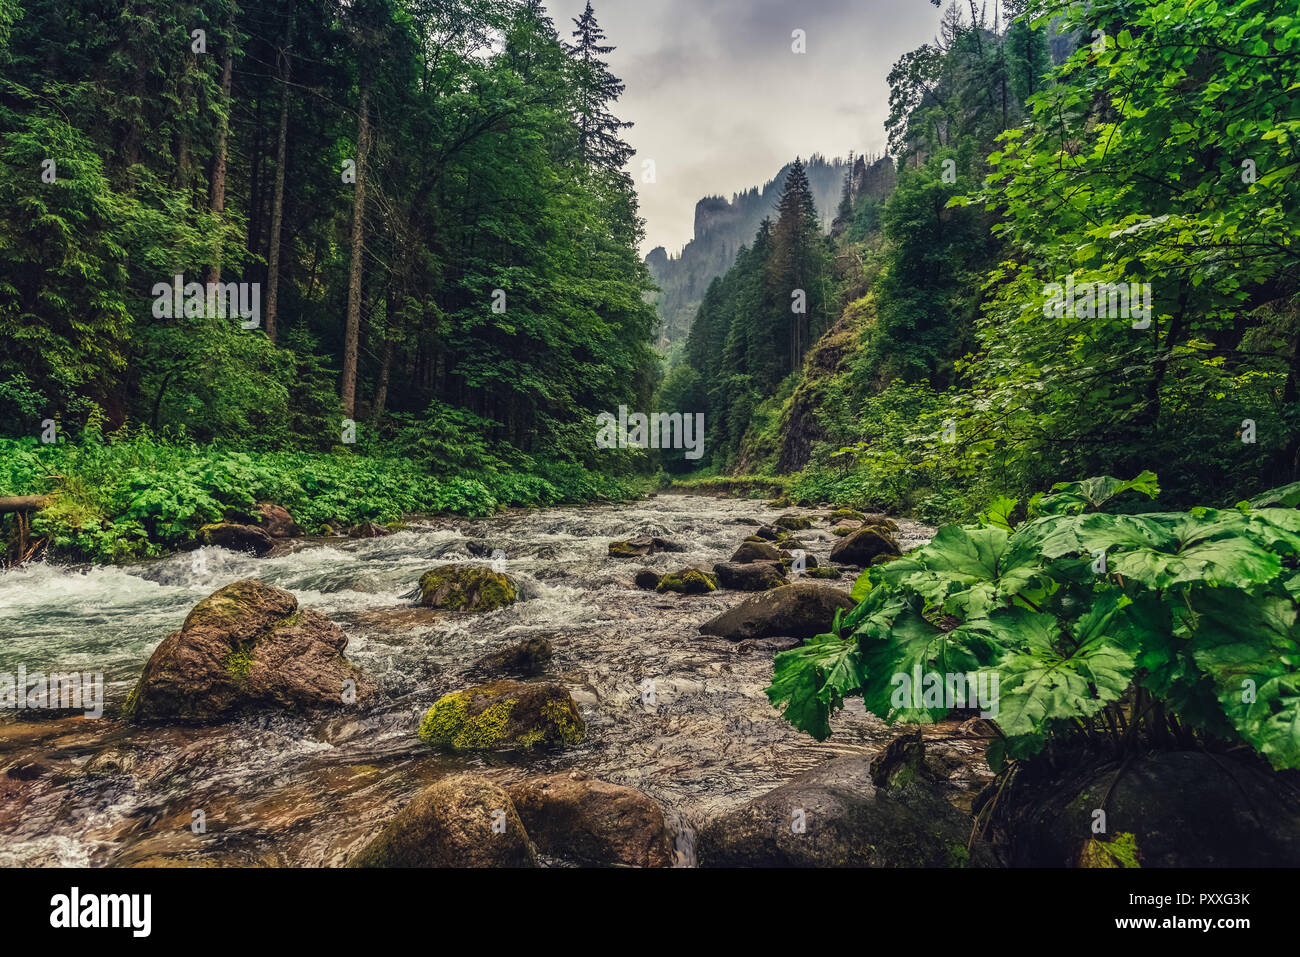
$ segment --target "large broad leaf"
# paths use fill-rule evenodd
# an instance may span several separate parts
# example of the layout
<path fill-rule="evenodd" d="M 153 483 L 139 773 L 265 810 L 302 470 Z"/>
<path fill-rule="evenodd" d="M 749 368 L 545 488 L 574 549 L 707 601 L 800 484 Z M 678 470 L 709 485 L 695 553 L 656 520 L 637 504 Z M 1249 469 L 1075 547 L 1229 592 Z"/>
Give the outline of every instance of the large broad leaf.
<path fill-rule="evenodd" d="M 1095 556 L 1105 551 L 1107 572 L 1155 589 L 1190 583 L 1224 583 L 1239 584 L 1268 582 L 1277 577 L 1282 563 L 1267 544 L 1279 536 L 1249 515 L 1233 510 L 1196 509 L 1190 514 L 1086 515 L 1060 525 L 1042 539 L 1041 546 L 1045 557 L 1055 558 L 1068 553 L 1070 548 Z"/>
<path fill-rule="evenodd" d="M 1092 715 L 1120 697 L 1133 679 L 1135 659 L 1125 646 L 1124 624 L 1116 620 L 1127 599 L 1114 593 L 1103 594 L 1064 635 L 1057 617 L 1016 608 L 998 612 L 987 621 L 990 629 L 1011 648 L 999 663 L 1000 685 L 998 724 L 1009 739 L 1024 738 L 1012 743 L 1009 753 L 1018 757 L 1035 750 L 1053 723 Z"/>
<path fill-rule="evenodd" d="M 1196 627 L 1192 640 L 1193 657 L 1214 682 L 1217 697 L 1231 723 L 1242 737 L 1279 769 L 1300 767 L 1300 645 L 1296 631 L 1297 611 L 1294 601 L 1280 595 L 1252 596 L 1235 589 L 1216 589 L 1198 591 L 1193 603 L 1197 613 Z"/>
<path fill-rule="evenodd" d="M 951 682 L 976 673 L 997 659 L 1001 650 L 989 635 L 976 629 L 962 628 L 944 631 L 924 618 L 918 605 L 913 601 L 896 617 L 889 635 L 863 641 L 861 662 L 864 679 L 862 693 L 867 710 L 889 721 L 933 722 L 945 718 L 951 707 L 964 706 L 967 702 L 934 701 L 925 697 L 925 689 L 947 688 Z"/>
<path fill-rule="evenodd" d="M 1159 492 L 1157 476 L 1152 472 L 1145 470 L 1135 478 L 1127 481 L 1105 476 L 1091 478 L 1076 482 L 1055 483 L 1050 493 L 1037 495 L 1030 502 L 1031 511 L 1038 515 L 1077 514 L 1086 511 L 1096 511 L 1121 493 L 1132 490 L 1154 498 Z"/>
<path fill-rule="evenodd" d="M 861 663 L 858 642 L 852 639 L 842 639 L 832 635 L 819 635 L 800 647 L 778 654 L 775 659 L 773 681 L 765 691 L 774 706 L 781 707 L 784 703 L 783 715 L 792 725 L 811 734 L 818 740 L 825 740 L 830 734 L 829 717 L 842 706 L 844 697 L 857 693 L 861 683 Z"/>
<path fill-rule="evenodd" d="M 930 543 L 882 567 L 879 574 L 883 583 L 914 590 L 931 605 L 968 620 L 985 616 L 994 608 L 1007 604 L 1007 600 L 1029 586 L 1040 572 L 1037 549 L 1030 543 L 1010 547 L 1008 530 L 998 527 L 979 527 L 944 526 Z"/>
<path fill-rule="evenodd" d="M 1270 507 L 1278 507 L 1292 509 L 1300 505 L 1300 482 L 1294 482 L 1265 492 L 1249 500 L 1248 504 L 1253 509 L 1258 509 Z"/>

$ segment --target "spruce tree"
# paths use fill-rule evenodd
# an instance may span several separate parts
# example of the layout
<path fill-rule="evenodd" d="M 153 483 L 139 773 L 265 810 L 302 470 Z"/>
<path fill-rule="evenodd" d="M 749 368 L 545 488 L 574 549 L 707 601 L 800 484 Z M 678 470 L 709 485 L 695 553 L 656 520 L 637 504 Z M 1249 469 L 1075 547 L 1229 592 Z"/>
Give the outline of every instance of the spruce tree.
<path fill-rule="evenodd" d="M 593 8 L 588 1 L 582 16 L 573 20 L 576 28 L 572 34 L 576 42 L 566 46 L 574 60 L 576 89 L 575 116 L 579 134 L 578 147 L 582 159 L 594 167 L 614 171 L 621 170 L 634 151 L 621 139 L 620 131 L 633 125 L 619 120 L 610 112 L 609 107 L 623 93 L 625 86 L 609 69 L 604 57 L 616 47 L 601 44 L 605 37 L 597 22 Z"/>

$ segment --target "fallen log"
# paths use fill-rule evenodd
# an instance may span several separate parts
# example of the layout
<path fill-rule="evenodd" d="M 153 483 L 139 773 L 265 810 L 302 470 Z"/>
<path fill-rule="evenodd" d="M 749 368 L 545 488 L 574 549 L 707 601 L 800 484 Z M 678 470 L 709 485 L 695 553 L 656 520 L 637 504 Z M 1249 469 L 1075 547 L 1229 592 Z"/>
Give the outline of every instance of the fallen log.
<path fill-rule="evenodd" d="M 12 512 L 30 512 L 44 508 L 49 502 L 49 496 L 35 495 L 31 496 L 0 497 L 0 514 Z"/>

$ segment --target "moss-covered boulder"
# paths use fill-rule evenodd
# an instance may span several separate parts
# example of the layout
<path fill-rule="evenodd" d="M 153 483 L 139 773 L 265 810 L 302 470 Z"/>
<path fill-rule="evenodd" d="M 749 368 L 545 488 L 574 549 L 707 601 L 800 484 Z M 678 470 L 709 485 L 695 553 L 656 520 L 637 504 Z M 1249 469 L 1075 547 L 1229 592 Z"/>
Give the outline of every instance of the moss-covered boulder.
<path fill-rule="evenodd" d="M 744 541 L 729 560 L 732 564 L 744 564 L 761 561 L 780 561 L 781 557 L 780 551 L 773 545 L 761 542 Z"/>
<path fill-rule="evenodd" d="M 863 524 L 867 526 L 882 526 L 891 533 L 895 533 L 900 529 L 895 521 L 882 513 L 865 513 L 862 518 Z"/>
<path fill-rule="evenodd" d="M 794 515 L 782 515 L 773 522 L 774 526 L 780 529 L 784 529 L 790 531 L 796 531 L 810 529 L 812 526 L 812 520 L 804 516 Z"/>
<path fill-rule="evenodd" d="M 873 781 L 868 760 L 857 756 L 835 759 L 704 825 L 695 844 L 700 867 L 963 867 L 973 863 L 966 847 L 972 825 L 970 815 L 961 813 L 943 797 L 940 783 L 921 778 L 880 784 Z M 992 863 L 986 852 L 976 854 L 976 863 Z"/>
<path fill-rule="evenodd" d="M 507 789 L 529 835 L 541 852 L 572 863 L 597 866 L 668 867 L 673 861 L 673 841 L 661 807 L 640 791 L 591 778 L 581 770 L 529 779 L 510 785 Z"/>
<path fill-rule="evenodd" d="M 256 526 L 230 523 L 216 523 L 202 526 L 195 537 L 199 545 L 220 547 L 233 551 L 245 552 L 260 556 L 270 551 L 274 546 L 274 541 L 268 532 Z"/>
<path fill-rule="evenodd" d="M 342 657 L 348 638 L 333 622 L 313 611 L 299 608 L 294 594 L 254 580 L 241 580 L 216 591 L 193 608 L 179 630 L 167 636 L 154 650 L 126 704 L 127 715 L 138 720 L 217 721 L 256 711 L 307 711 L 338 708 L 366 701 L 373 693 L 373 684 Z"/>
<path fill-rule="evenodd" d="M 836 580 L 842 577 L 842 573 L 840 569 L 833 566 L 817 566 L 807 568 L 804 573 L 806 577 L 814 579 L 827 580 Z"/>
<path fill-rule="evenodd" d="M 500 785 L 478 775 L 462 774 L 445 778 L 428 787 L 392 819 L 387 826 L 348 863 L 350 867 L 381 868 L 437 867 L 441 868 L 514 867 L 537 867 L 535 850 L 510 796 Z"/>
<path fill-rule="evenodd" d="M 518 588 L 510 577 L 485 567 L 464 563 L 455 563 L 438 567 L 424 574 L 419 581 L 419 604 L 456 611 L 491 611 L 513 603 L 518 597 Z"/>
<path fill-rule="evenodd" d="M 550 641 L 544 637 L 534 636 L 512 644 L 501 650 L 482 656 L 473 664 L 479 670 L 529 676 L 541 674 L 551 662 L 553 651 Z"/>
<path fill-rule="evenodd" d="M 829 523 L 834 524 L 841 521 L 849 521 L 862 522 L 864 518 L 863 513 L 851 508 L 842 507 L 835 509 L 828 513 L 826 519 Z"/>
<path fill-rule="evenodd" d="M 807 639 L 829 631 L 836 609 L 850 610 L 856 605 L 847 592 L 829 585 L 808 581 L 796 581 L 791 584 L 776 588 L 746 600 L 701 625 L 701 634 L 720 636 L 734 641 L 771 637 L 786 637 Z"/>
<path fill-rule="evenodd" d="M 830 554 L 830 561 L 843 564 L 867 567 L 880 557 L 895 557 L 901 554 L 898 543 L 883 526 L 867 526 L 856 530 L 836 543 Z"/>
<path fill-rule="evenodd" d="M 444 695 L 430 708 L 419 726 L 418 736 L 427 743 L 460 751 L 553 748 L 575 745 L 585 736 L 586 726 L 572 697 L 561 686 L 551 683 L 533 683 L 500 681 Z"/>
<path fill-rule="evenodd" d="M 658 536 L 645 536 L 631 539 L 611 542 L 608 546 L 609 557 L 620 558 L 642 557 L 661 552 L 680 552 L 685 550 L 685 547 Z"/>
<path fill-rule="evenodd" d="M 712 576 L 696 568 L 688 568 L 680 571 L 664 575 L 657 584 L 656 589 L 659 593 L 671 592 L 688 595 L 705 594 L 717 589 L 717 580 Z"/>
<path fill-rule="evenodd" d="M 746 591 L 763 591 L 789 584 L 788 580 L 783 573 L 781 564 L 774 562 L 753 562 L 744 564 L 732 563 L 719 563 L 714 566 L 714 572 L 721 586 L 726 589 Z"/>
<path fill-rule="evenodd" d="M 1293 773 L 1276 773 L 1262 760 L 1236 755 L 1189 751 L 1169 751 L 1137 755 L 1122 763 L 1077 755 L 1074 763 L 1057 755 L 1056 764 L 1043 757 L 1022 763 L 1014 780 L 1004 789 L 997 780 L 979 796 L 977 807 L 1000 791 L 992 810 L 992 826 L 1005 844 L 1009 866 L 1048 867 L 1246 868 L 1300 866 L 1300 796 L 1291 780 Z M 1104 810 L 1105 832 L 1095 832 L 1099 810 Z"/>

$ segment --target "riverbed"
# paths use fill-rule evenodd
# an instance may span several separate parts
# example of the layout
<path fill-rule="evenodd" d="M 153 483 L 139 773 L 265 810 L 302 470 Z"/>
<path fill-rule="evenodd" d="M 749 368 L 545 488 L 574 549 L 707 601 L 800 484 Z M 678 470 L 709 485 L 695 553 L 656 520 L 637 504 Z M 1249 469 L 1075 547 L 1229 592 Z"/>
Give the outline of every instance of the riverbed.
<path fill-rule="evenodd" d="M 699 624 L 749 596 L 722 590 L 699 596 L 662 595 L 634 587 L 634 571 L 647 566 L 661 573 L 726 560 L 757 522 L 783 514 L 760 501 L 667 494 L 633 503 L 513 511 L 482 520 L 430 517 L 380 539 L 288 540 L 263 559 L 214 548 L 135 565 L 71 567 L 40 563 L 0 573 L 0 670 L 103 672 L 107 706 L 101 719 L 20 710 L 0 716 L 0 865 L 85 866 L 152 864 L 330 866 L 343 864 L 422 787 L 451 771 L 471 770 L 499 780 L 571 769 L 642 790 L 661 804 L 677 836 L 678 864 L 690 865 L 698 825 L 833 757 L 877 751 L 896 733 L 851 700 L 822 744 L 786 725 L 764 695 L 778 641 L 736 642 L 698 635 Z M 198 601 L 230 582 L 253 577 L 296 594 L 300 604 L 334 619 L 349 636 L 346 657 L 378 681 L 379 703 L 365 709 L 311 720 L 270 714 L 209 727 L 138 727 L 116 717 L 150 653 Z M 546 677 L 570 691 L 589 727 L 585 741 L 573 749 L 541 755 L 449 755 L 430 750 L 414 736 L 421 716 L 441 694 L 489 679 L 470 670 L 474 659 L 531 635 L 546 637 L 555 651 Z M 411 597 L 420 573 L 447 561 L 483 561 L 497 549 L 504 554 L 504 571 L 521 584 L 520 601 L 494 613 L 462 615 L 417 607 Z M 686 549 L 633 560 L 609 558 L 608 542 L 640 535 L 665 536 Z M 797 535 L 824 564 L 834 541 L 821 509 L 790 509 L 815 519 L 813 529 Z M 929 539 L 933 529 L 899 519 L 904 551 Z M 834 585 L 848 590 L 855 576 L 851 570 Z"/>

